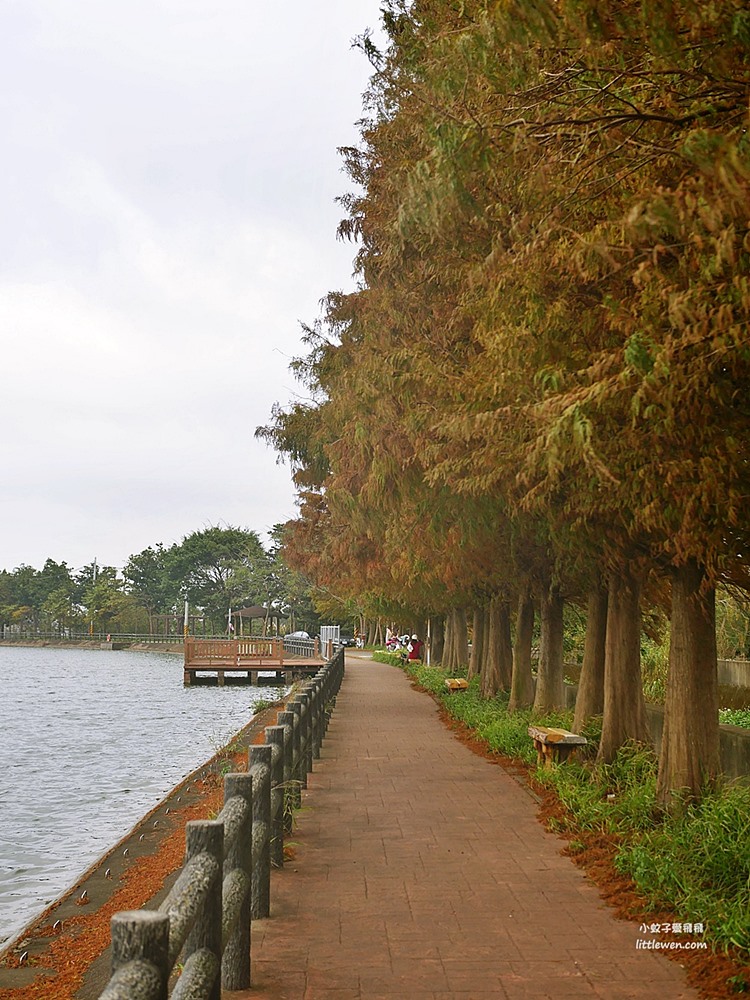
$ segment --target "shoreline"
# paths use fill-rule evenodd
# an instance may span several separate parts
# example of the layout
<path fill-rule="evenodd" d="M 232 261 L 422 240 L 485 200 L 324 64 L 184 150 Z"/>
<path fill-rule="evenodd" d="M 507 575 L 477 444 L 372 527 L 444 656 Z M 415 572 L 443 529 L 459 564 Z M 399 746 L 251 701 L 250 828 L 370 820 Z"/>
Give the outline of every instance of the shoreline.
<path fill-rule="evenodd" d="M 221 807 L 223 796 L 222 773 L 228 763 L 237 771 L 246 767 L 247 749 L 273 721 L 283 702 L 260 710 L 225 746 L 188 775 L 134 825 L 132 829 L 85 870 L 70 887 L 0 947 L 0 1000 L 96 1000 L 109 979 L 110 916 L 119 910 L 145 908 L 158 904 L 183 866 L 184 854 L 184 831 L 187 820 L 203 818 Z"/>
<path fill-rule="evenodd" d="M 100 640 L 63 641 L 39 640 L 26 639 L 22 640 L 0 639 L 0 648 L 41 648 L 64 649 L 89 649 L 98 650 L 111 648 L 110 644 L 104 643 Z M 183 654 L 184 648 L 183 643 L 159 643 L 136 642 L 126 645 L 118 645 L 118 649 L 113 651 L 137 651 L 166 652 Z"/>

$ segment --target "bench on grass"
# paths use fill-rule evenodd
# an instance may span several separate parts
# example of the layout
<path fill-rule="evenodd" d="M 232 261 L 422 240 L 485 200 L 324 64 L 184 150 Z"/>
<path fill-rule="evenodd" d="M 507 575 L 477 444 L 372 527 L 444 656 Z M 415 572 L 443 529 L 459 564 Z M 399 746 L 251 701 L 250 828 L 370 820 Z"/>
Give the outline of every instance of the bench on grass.
<path fill-rule="evenodd" d="M 451 694 L 459 691 L 468 690 L 468 681 L 463 678 L 446 678 L 444 682 L 445 686 Z"/>
<path fill-rule="evenodd" d="M 587 744 L 587 739 L 582 736 L 560 728 L 530 725 L 527 732 L 534 742 L 539 766 L 549 767 L 553 764 L 562 763 L 579 747 Z"/>

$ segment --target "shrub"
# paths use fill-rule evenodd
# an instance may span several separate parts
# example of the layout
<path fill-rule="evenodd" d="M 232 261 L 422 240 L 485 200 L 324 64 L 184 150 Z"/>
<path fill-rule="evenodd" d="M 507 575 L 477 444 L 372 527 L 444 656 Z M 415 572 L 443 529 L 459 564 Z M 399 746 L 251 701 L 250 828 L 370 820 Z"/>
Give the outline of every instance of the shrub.
<path fill-rule="evenodd" d="M 750 948 L 750 786 L 735 786 L 707 796 L 698 804 L 690 806 L 680 815 L 666 817 L 663 822 L 622 847 L 616 861 L 618 869 L 629 874 L 654 906 L 667 907 L 679 913 L 681 919 L 704 923 L 709 938 L 724 947 L 732 944 L 742 949 Z"/>

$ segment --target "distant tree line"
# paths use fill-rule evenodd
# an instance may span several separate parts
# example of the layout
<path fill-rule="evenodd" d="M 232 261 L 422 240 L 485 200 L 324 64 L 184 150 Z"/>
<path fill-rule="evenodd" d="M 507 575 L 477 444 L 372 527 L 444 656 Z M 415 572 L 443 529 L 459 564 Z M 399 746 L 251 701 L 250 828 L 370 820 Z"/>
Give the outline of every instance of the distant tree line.
<path fill-rule="evenodd" d="M 40 570 L 27 565 L 0 571 L 0 624 L 4 631 L 33 632 L 63 636 L 80 632 L 150 634 L 182 632 L 186 599 L 194 625 L 207 634 L 221 634 L 227 631 L 229 611 L 256 605 L 267 608 L 280 619 L 284 628 L 317 631 L 320 617 L 314 605 L 309 584 L 300 573 L 290 570 L 281 559 L 281 528 L 272 531 L 270 547 L 264 547 L 255 531 L 233 527 L 210 527 L 190 534 L 172 546 L 157 544 L 131 556 L 122 570 L 92 562 L 78 570 L 71 569 L 66 563 L 48 559 Z M 255 622 L 256 631 L 264 625 Z"/>

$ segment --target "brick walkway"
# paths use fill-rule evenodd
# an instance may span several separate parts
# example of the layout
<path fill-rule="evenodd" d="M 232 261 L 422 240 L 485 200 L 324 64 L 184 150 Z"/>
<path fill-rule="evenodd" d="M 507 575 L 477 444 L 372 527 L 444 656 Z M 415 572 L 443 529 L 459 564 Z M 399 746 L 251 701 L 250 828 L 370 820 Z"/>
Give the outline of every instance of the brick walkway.
<path fill-rule="evenodd" d="M 653 952 L 637 950 L 638 925 L 616 919 L 578 868 L 560 854 L 561 842 L 538 823 L 536 801 L 514 778 L 461 745 L 440 722 L 432 699 L 414 690 L 402 671 L 348 653 L 346 675 L 319 761 L 310 775 L 297 830 L 293 835 L 297 858 L 272 876 L 271 919 L 253 922 L 253 990 L 224 995 L 242 1000 L 504 1000 L 697 1000 L 698 993 L 687 986 L 681 966 Z"/>

